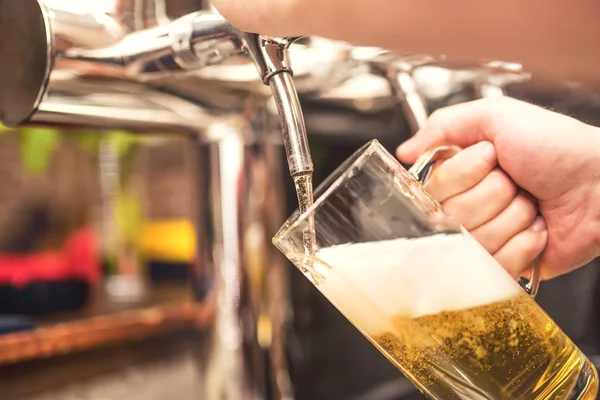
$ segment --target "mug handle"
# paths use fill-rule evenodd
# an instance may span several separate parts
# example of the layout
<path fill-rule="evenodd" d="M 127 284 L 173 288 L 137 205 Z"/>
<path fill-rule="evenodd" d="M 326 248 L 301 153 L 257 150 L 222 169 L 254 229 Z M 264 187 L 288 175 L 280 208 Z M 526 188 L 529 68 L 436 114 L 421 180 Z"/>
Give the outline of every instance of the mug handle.
<path fill-rule="evenodd" d="M 422 154 L 408 171 L 414 178 L 424 186 L 426 185 L 437 162 L 449 159 L 461 151 L 460 147 L 452 145 L 443 145 L 428 150 Z M 533 262 L 531 275 L 529 279 L 522 277 L 518 278 L 518 282 L 531 298 L 535 298 L 538 292 L 540 284 L 540 268 L 541 262 L 539 256 Z"/>

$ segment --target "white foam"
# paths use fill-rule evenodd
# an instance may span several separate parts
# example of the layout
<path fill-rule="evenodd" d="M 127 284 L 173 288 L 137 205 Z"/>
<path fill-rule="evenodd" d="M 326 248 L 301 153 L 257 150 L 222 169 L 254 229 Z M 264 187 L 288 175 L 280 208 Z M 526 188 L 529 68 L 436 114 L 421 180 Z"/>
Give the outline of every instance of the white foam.
<path fill-rule="evenodd" d="M 319 286 L 320 290 L 351 319 L 365 330 L 372 331 L 386 330 L 390 317 L 403 316 L 414 318 L 446 311 L 454 311 L 492 303 L 514 296 L 521 290 L 518 285 L 502 268 L 470 235 L 452 234 L 410 239 L 405 238 L 383 241 L 341 245 L 323 249 L 317 252 L 316 257 L 333 268 L 329 269 L 314 265 L 325 280 Z M 362 295 L 356 295 L 356 291 L 360 291 Z"/>

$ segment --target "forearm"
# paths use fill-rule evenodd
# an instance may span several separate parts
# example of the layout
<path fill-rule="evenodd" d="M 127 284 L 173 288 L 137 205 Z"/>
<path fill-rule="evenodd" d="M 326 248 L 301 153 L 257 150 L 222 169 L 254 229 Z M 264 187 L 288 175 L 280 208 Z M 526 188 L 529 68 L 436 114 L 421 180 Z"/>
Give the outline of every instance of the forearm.
<path fill-rule="evenodd" d="M 215 0 L 216 4 L 228 18 L 244 29 L 279 36 L 310 34 L 347 41 L 359 45 L 377 46 L 408 53 L 426 53 L 436 56 L 444 54 L 457 61 L 470 61 L 484 59 L 496 59 L 523 63 L 528 71 L 545 78 L 582 80 L 600 84 L 600 3 L 596 0 L 507 0 L 503 1 L 459 0 L 351 0 L 343 1 L 329 0 Z"/>

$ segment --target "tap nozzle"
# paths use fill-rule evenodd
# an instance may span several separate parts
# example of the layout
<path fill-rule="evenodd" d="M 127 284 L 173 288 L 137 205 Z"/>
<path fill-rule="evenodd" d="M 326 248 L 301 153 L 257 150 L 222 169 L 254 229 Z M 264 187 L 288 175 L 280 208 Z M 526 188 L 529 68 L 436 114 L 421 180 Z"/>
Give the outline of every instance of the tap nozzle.
<path fill-rule="evenodd" d="M 309 148 L 305 124 L 300 104 L 293 81 L 292 75 L 288 72 L 282 72 L 272 76 L 269 81 L 269 85 L 272 91 L 278 111 L 289 169 L 291 176 L 295 176 L 313 172 L 313 164 Z"/>
<path fill-rule="evenodd" d="M 29 120 L 56 82 L 51 79 L 51 72 L 62 67 L 69 69 L 69 65 L 92 66 L 93 70 L 127 79 L 143 81 L 177 73 L 184 73 L 219 63 L 246 50 L 256 66 L 262 81 L 271 87 L 279 115 L 291 176 L 312 172 L 313 168 L 307 140 L 304 120 L 293 80 L 289 57 L 289 47 L 297 38 L 275 38 L 239 31 L 218 14 L 207 12 L 192 13 L 164 25 L 118 37 L 105 46 L 96 39 L 91 43 L 73 37 L 73 32 L 82 32 L 77 13 L 53 11 L 39 0 L 0 0 L 0 58 L 3 63 L 0 69 L 0 122 L 14 126 Z M 101 34 L 92 36 L 98 39 L 107 30 L 92 14 L 79 17 Z"/>
<path fill-rule="evenodd" d="M 293 79 L 293 71 L 290 64 L 289 53 L 289 47 L 297 38 L 274 38 L 248 33 L 240 33 L 246 49 L 253 60 L 264 83 L 271 88 L 278 112 L 289 169 L 291 176 L 295 176 L 313 172 L 313 165 L 307 138 L 306 128 L 299 100 Z"/>

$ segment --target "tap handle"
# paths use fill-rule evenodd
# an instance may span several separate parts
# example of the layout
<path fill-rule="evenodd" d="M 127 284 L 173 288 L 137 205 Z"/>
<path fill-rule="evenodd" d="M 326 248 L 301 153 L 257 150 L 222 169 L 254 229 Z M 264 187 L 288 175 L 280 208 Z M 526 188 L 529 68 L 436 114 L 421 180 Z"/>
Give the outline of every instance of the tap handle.
<path fill-rule="evenodd" d="M 427 105 L 425 100 L 419 92 L 413 77 L 411 71 L 404 71 L 400 70 L 393 76 L 388 79 L 394 96 L 399 103 L 409 126 L 412 135 L 416 134 L 424 125 L 428 117 L 429 113 Z"/>

